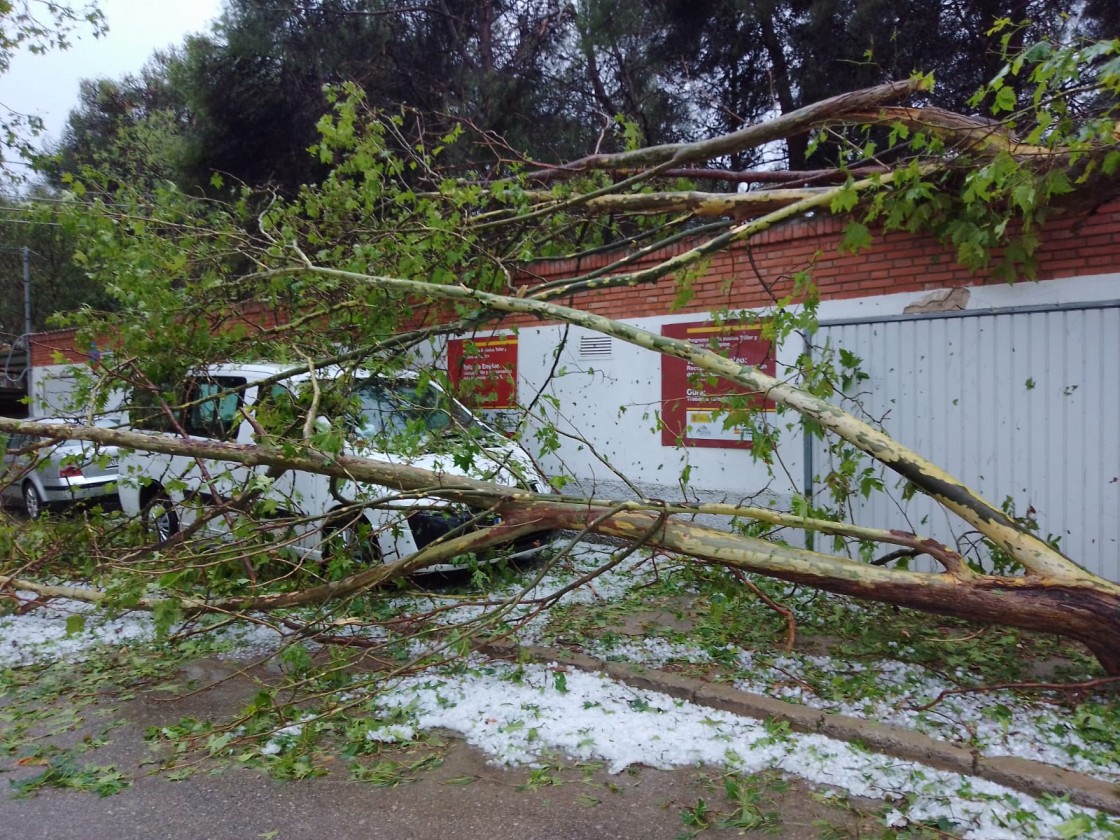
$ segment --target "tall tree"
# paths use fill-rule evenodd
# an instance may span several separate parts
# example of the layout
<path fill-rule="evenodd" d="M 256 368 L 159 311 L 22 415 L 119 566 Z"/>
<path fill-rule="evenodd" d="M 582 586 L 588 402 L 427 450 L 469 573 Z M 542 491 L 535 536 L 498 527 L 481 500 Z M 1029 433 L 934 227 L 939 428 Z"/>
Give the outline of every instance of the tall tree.
<path fill-rule="evenodd" d="M 675 24 L 669 47 L 699 77 L 711 80 L 712 111 L 725 131 L 774 111 L 784 113 L 842 91 L 906 76 L 918 70 L 932 74 L 938 83 L 928 95 L 931 103 L 953 110 L 967 110 L 967 98 L 994 76 L 1007 54 L 1029 40 L 1062 36 L 1074 5 L 1070 0 L 927 2 L 922 0 L 704 0 L 700 3 L 668 3 Z M 800 135 L 787 140 L 788 163 L 794 170 L 828 165 L 824 149 L 836 149 L 827 145 L 810 161 L 808 137 Z M 1012 24 L 997 30 L 995 25 L 1004 18 Z"/>
<path fill-rule="evenodd" d="M 180 75 L 181 56 L 175 51 L 155 54 L 139 75 L 128 75 L 119 80 L 101 79 L 80 82 L 78 106 L 69 114 L 65 131 L 54 154 L 41 160 L 40 167 L 54 186 L 62 186 L 64 174 L 75 175 L 87 167 L 96 169 L 106 178 L 114 182 L 150 183 L 154 180 L 166 180 L 190 186 L 184 179 L 188 152 L 194 141 L 193 116 L 174 82 Z"/>
<path fill-rule="evenodd" d="M 326 170 L 305 153 L 316 137 L 315 125 L 327 108 L 324 86 L 353 82 L 378 106 L 401 105 L 426 113 L 438 132 L 455 120 L 466 121 L 520 149 L 538 142 L 546 148 L 555 135 L 556 122 L 566 117 L 564 98 L 553 93 L 543 70 L 565 15 L 555 0 L 535 0 L 416 4 L 378 0 L 322 0 L 297 6 L 262 0 L 233 0 L 218 23 L 214 37 L 192 39 L 186 46 L 182 87 L 195 120 L 193 179 L 203 184 L 213 169 L 250 184 L 277 183 L 291 193 L 299 184 L 320 179 Z"/>
<path fill-rule="evenodd" d="M 212 35 L 191 38 L 169 61 L 157 62 L 138 79 L 122 80 L 108 98 L 143 99 L 154 91 L 171 92 L 175 103 L 150 111 L 133 108 L 133 124 L 156 123 L 140 142 L 165 147 L 175 138 L 176 180 L 184 186 L 208 187 L 212 171 L 248 184 L 275 183 L 287 193 L 325 176 L 326 168 L 306 154 L 327 104 L 323 86 L 354 82 L 373 105 L 410 107 L 436 135 L 457 121 L 478 129 L 484 143 L 504 145 L 506 158 L 571 159 L 590 147 L 614 151 L 640 136 L 648 143 L 687 140 L 733 130 L 773 113 L 786 113 L 836 92 L 905 76 L 920 68 L 938 80 L 926 101 L 953 110 L 969 112 L 968 97 L 996 74 L 1005 53 L 1032 39 L 1114 30 L 1110 4 L 1064 0 L 973 0 L 937 2 L 867 0 L 646 0 L 636 3 L 602 0 L 565 4 L 555 0 L 434 0 L 419 4 L 398 0 L 312 0 L 298 5 L 274 0 L 230 0 Z M 827 138 L 799 134 L 785 141 L 785 154 L 795 170 L 835 164 L 839 148 Z M 773 148 L 739 151 L 713 164 L 725 169 L 750 169 L 776 153 Z M 109 136 L 95 132 L 87 138 L 74 134 L 62 156 L 68 162 L 89 160 L 93 142 L 109 143 Z M 90 92 L 78 122 L 96 123 L 97 96 Z M 469 168 L 475 152 L 456 149 Z M 120 157 L 107 144 L 99 154 Z"/>
<path fill-rule="evenodd" d="M 584 110 L 576 116 L 591 125 L 596 125 L 595 114 L 599 116 L 599 125 L 610 125 L 611 119 L 622 118 L 637 127 L 644 143 L 660 143 L 697 135 L 704 129 L 692 123 L 698 110 L 692 97 L 697 91 L 684 68 L 677 64 L 666 48 L 671 32 L 672 21 L 662 3 L 629 3 L 618 0 L 586 0 L 577 7 L 571 53 L 565 57 L 571 88 L 578 96 L 573 105 Z M 607 148 L 617 144 L 607 137 Z"/>

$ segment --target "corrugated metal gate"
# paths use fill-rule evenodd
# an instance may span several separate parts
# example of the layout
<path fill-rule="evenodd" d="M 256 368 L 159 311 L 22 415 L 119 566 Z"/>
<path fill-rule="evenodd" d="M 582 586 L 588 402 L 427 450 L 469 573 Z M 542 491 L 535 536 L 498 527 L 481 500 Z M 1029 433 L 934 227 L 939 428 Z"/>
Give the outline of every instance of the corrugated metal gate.
<path fill-rule="evenodd" d="M 858 387 L 865 412 L 880 420 L 888 433 L 960 478 L 998 506 L 1009 497 L 1018 516 L 1033 508 L 1041 535 L 1060 537 L 1060 549 L 1093 572 L 1120 581 L 1120 301 L 1103 304 L 946 313 L 822 323 L 813 344 L 842 347 L 858 355 L 870 379 Z M 951 543 L 969 539 L 966 526 L 922 496 L 903 501 L 892 472 L 884 479 L 890 492 L 854 502 L 855 522 L 881 527 L 907 528 Z M 813 451 L 813 474 L 822 475 L 824 451 L 819 445 Z"/>

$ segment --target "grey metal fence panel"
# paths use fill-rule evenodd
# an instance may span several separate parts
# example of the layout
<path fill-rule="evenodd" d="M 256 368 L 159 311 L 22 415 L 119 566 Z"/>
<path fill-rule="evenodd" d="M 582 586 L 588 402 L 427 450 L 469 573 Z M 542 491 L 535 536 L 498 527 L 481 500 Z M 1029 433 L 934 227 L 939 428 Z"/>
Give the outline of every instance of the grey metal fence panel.
<path fill-rule="evenodd" d="M 823 325 L 813 341 L 856 352 L 870 378 L 860 389 L 862 406 L 869 416 L 880 420 L 888 433 L 931 459 L 999 505 L 1007 500 L 1018 516 L 1031 511 L 1043 536 L 1054 535 L 1065 553 L 1095 573 L 1120 581 L 1120 305 L 1098 305 L 1093 307 L 961 314 L 932 317 L 887 319 Z M 890 492 L 855 501 L 853 513 L 857 522 L 883 527 L 902 527 L 966 546 L 975 538 L 959 520 L 950 519 L 924 496 L 903 500 L 893 473 L 883 476 Z M 816 446 L 813 469 L 819 480 L 828 469 L 823 446 Z"/>

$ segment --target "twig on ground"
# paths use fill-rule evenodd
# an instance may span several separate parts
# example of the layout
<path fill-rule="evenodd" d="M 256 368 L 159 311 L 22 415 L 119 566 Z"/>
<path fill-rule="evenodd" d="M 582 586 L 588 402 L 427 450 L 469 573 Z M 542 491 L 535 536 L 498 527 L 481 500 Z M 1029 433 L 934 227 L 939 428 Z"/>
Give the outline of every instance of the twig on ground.
<path fill-rule="evenodd" d="M 738 581 L 752 592 L 766 605 L 785 619 L 787 626 L 787 637 L 783 648 L 787 651 L 793 651 L 796 635 L 796 619 L 792 610 L 775 601 L 767 595 L 740 570 L 728 567 L 729 571 Z"/>
<path fill-rule="evenodd" d="M 927 711 L 940 703 L 949 696 L 961 694 L 988 692 L 1003 690 L 1042 690 L 1076 692 L 1090 690 L 1096 688 L 1120 683 L 1120 675 L 1069 683 L 1019 682 L 999 683 L 988 685 L 943 690 L 938 696 L 928 703 L 920 706 L 910 706 L 916 711 Z"/>

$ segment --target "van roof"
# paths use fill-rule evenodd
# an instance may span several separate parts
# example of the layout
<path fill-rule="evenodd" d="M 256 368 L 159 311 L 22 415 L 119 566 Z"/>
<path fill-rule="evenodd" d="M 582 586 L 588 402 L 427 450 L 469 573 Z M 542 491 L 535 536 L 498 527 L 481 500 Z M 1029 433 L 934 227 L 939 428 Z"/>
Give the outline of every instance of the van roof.
<path fill-rule="evenodd" d="M 226 362 L 207 365 L 195 373 L 214 376 L 241 376 L 251 383 L 290 372 L 289 376 L 283 377 L 284 381 L 302 382 L 311 378 L 311 372 L 295 363 L 285 364 L 274 362 Z M 361 368 L 351 369 L 335 365 L 331 365 L 317 370 L 316 375 L 323 379 L 331 379 L 339 376 L 344 372 L 361 377 L 371 377 L 382 375 Z M 403 370 L 392 373 L 393 378 L 402 379 L 414 379 L 418 376 L 414 371 Z"/>

